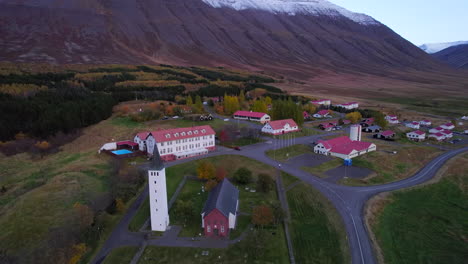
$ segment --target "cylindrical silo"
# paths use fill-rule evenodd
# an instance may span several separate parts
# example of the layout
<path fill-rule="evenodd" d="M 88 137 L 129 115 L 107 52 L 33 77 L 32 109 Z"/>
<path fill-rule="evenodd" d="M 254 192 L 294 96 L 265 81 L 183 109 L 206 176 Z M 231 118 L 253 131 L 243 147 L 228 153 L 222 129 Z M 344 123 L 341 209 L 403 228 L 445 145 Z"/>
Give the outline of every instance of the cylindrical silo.
<path fill-rule="evenodd" d="M 352 125 L 350 129 L 350 139 L 353 141 L 361 141 L 361 126 L 359 125 Z"/>

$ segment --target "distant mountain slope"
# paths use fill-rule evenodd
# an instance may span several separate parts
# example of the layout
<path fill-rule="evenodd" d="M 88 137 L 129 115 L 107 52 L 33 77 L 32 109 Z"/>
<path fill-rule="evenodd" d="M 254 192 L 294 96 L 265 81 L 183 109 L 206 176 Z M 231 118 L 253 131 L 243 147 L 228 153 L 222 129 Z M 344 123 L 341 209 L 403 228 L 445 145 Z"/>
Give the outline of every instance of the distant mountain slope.
<path fill-rule="evenodd" d="M 441 61 L 442 61 L 452 66 L 457 68 L 468 69 L 468 44 L 463 44 L 465 45 L 461 45 L 453 46 L 433 54 L 431 55 L 434 57 Z"/>
<path fill-rule="evenodd" d="M 348 76 L 347 80 L 354 80 L 352 76 L 367 78 L 367 75 L 428 84 L 440 83 L 440 74 L 453 73 L 448 66 L 439 62 L 382 24 L 367 15 L 354 13 L 324 0 L 98 0 L 0 0 L 0 60 L 16 62 L 45 62 L 59 64 L 86 63 L 159 64 L 221 66 L 271 72 L 303 80 L 316 80 L 318 76 Z"/>
<path fill-rule="evenodd" d="M 459 41 L 455 42 L 438 43 L 434 43 L 424 44 L 418 47 L 430 54 L 432 54 L 448 48 L 454 46 L 465 44 L 468 44 L 468 41 Z"/>

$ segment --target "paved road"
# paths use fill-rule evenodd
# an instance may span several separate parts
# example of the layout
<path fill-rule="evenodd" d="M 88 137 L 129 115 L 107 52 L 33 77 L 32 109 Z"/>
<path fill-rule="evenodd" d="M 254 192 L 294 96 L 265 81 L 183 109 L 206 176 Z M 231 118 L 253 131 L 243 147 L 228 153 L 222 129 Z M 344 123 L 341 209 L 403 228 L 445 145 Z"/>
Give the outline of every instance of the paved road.
<path fill-rule="evenodd" d="M 275 167 L 293 175 L 317 189 L 332 202 L 343 219 L 347 234 L 353 263 L 369 264 L 376 263 L 368 232 L 365 226 L 363 216 L 364 206 L 368 199 L 379 193 L 401 189 L 417 185 L 431 179 L 447 160 L 461 153 L 468 151 L 468 147 L 447 151 L 434 159 L 412 177 L 396 182 L 377 186 L 357 187 L 344 186 L 331 183 L 288 164 L 283 164 L 279 167 L 278 162 L 266 156 L 265 151 L 273 149 L 278 149 L 290 144 L 309 144 L 321 137 L 331 135 L 337 132 L 333 132 L 325 134 L 297 138 L 292 141 L 287 139 L 273 139 L 269 142 L 259 143 L 243 147 L 241 151 L 237 151 L 220 147 L 216 151 L 203 156 L 180 160 L 165 164 L 168 167 L 202 158 L 229 154 L 245 156 Z M 126 245 L 140 245 L 145 238 L 144 234 L 128 232 L 128 225 L 131 219 L 148 194 L 147 189 L 145 188 L 112 233 L 91 263 L 100 263 L 113 248 Z M 148 243 L 152 245 L 165 245 L 193 247 L 195 245 L 189 241 L 169 241 L 159 240 Z"/>

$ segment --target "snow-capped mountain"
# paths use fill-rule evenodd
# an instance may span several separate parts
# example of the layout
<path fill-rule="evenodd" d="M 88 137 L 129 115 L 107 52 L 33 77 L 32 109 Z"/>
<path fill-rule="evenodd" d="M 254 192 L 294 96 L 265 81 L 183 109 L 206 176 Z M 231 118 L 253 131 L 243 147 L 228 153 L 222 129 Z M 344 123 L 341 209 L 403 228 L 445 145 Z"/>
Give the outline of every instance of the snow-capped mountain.
<path fill-rule="evenodd" d="M 303 14 L 323 15 L 340 17 L 343 16 L 348 18 L 358 23 L 366 25 L 378 24 L 378 22 L 368 15 L 356 13 L 350 11 L 325 0 L 201 0 L 204 2 L 216 8 L 227 7 L 237 10 L 254 9 L 263 10 L 275 13 L 285 13 L 290 15 Z"/>
<path fill-rule="evenodd" d="M 432 43 L 424 44 L 420 46 L 419 47 L 426 52 L 430 54 L 435 53 L 450 47 L 464 44 L 468 44 L 468 41 L 458 41 L 456 42 L 437 43 Z"/>

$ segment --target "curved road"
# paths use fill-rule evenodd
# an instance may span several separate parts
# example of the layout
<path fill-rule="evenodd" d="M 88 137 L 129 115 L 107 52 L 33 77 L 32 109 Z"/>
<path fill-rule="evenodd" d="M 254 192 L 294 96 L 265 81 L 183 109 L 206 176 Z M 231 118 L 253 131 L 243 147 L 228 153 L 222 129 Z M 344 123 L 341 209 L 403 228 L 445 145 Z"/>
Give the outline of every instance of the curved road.
<path fill-rule="evenodd" d="M 282 164 L 280 169 L 315 187 L 332 202 L 343 219 L 347 234 L 353 264 L 372 264 L 376 262 L 368 232 L 364 223 L 363 214 L 364 206 L 368 199 L 379 193 L 411 187 L 427 181 L 432 178 L 446 161 L 455 156 L 468 151 L 468 147 L 448 151 L 435 158 L 413 176 L 403 180 L 387 184 L 375 186 L 357 187 L 345 186 L 331 183 L 288 164 Z M 139 246 L 145 239 L 145 234 L 128 232 L 128 225 L 141 204 L 146 199 L 148 192 L 145 188 L 128 210 L 126 214 L 115 228 L 105 243 L 91 263 L 101 263 L 104 258 L 114 248 L 126 245 Z M 220 147 L 216 151 L 203 156 L 166 163 L 167 167 L 207 157 L 231 154 L 244 156 L 278 168 L 278 162 L 269 158 L 265 153 L 268 150 L 284 147 L 287 143 L 283 140 L 271 139 L 271 142 L 259 143 L 243 147 L 241 151 L 237 151 Z M 334 134 L 330 133 L 297 138 L 294 140 L 294 144 L 309 144 L 321 137 Z M 171 246 L 191 246 L 185 241 L 171 241 Z M 250 126 L 254 124 L 247 122 Z M 224 118 L 214 115 L 218 118 Z"/>

